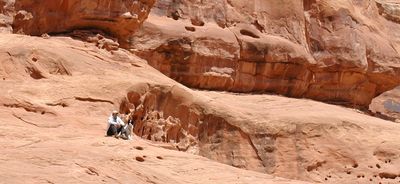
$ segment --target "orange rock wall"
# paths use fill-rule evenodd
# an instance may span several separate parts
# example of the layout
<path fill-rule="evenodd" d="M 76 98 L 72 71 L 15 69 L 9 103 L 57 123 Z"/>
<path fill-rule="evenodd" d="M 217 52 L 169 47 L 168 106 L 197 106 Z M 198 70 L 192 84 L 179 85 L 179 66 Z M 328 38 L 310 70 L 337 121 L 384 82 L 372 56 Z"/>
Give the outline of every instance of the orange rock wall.
<path fill-rule="evenodd" d="M 366 107 L 374 97 L 400 84 L 400 48 L 399 35 L 391 30 L 400 30 L 400 25 L 390 19 L 386 19 L 388 14 L 395 11 L 386 7 L 398 7 L 396 2 L 384 2 L 347 0 L 335 1 L 331 0 L 279 1 L 269 0 L 265 1 L 253 0 L 249 1 L 227 0 L 193 2 L 184 0 L 178 1 L 160 0 L 156 4 L 141 30 L 132 37 L 132 51 L 146 60 L 153 66 L 174 79 L 188 86 L 202 89 L 223 90 L 238 92 L 272 92 L 294 97 L 304 97 L 328 102 Z M 384 3 L 385 11 L 379 9 Z"/>
<path fill-rule="evenodd" d="M 15 0 L 15 16 L 13 24 L 13 31 L 16 33 L 22 33 L 30 35 L 40 35 L 44 33 L 59 33 L 68 32 L 77 29 L 100 29 L 118 38 L 121 44 L 126 44 L 126 37 L 133 33 L 141 24 L 146 18 L 155 0 L 143 0 L 137 1 L 115 0 L 88 1 L 74 0 Z"/>

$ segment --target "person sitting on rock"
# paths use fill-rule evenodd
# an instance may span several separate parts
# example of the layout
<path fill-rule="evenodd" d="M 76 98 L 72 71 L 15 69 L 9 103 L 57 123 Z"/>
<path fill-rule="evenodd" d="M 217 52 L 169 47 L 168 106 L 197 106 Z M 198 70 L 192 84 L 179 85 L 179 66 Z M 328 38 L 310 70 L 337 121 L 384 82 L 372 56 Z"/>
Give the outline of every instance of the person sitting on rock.
<path fill-rule="evenodd" d="M 118 115 L 118 111 L 113 111 L 111 116 L 108 119 L 108 123 L 107 136 L 116 136 L 120 133 L 122 129 L 125 124 L 122 120 Z"/>

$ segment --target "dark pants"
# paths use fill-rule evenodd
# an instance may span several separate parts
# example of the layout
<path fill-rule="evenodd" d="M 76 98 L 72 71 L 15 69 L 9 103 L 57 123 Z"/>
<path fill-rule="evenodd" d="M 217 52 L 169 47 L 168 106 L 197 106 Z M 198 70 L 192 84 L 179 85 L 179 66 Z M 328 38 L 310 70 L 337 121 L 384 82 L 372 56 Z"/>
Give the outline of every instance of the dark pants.
<path fill-rule="evenodd" d="M 121 125 L 118 129 L 116 125 L 110 125 L 107 131 L 107 136 L 111 136 L 116 135 L 121 132 L 121 131 L 123 127 Z"/>

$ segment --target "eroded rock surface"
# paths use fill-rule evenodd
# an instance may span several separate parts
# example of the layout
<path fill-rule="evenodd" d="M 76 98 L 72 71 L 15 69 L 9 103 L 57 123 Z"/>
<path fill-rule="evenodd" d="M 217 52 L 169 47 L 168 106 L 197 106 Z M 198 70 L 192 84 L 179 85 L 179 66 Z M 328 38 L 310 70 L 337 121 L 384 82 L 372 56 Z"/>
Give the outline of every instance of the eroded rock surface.
<path fill-rule="evenodd" d="M 400 87 L 398 87 L 390 91 L 384 93 L 373 100 L 370 106 L 371 111 L 376 115 L 381 118 L 388 119 L 395 122 L 400 123 Z"/>
<path fill-rule="evenodd" d="M 41 36 L 41 37 L 0 34 L 0 123 L 1 159 L 0 173 L 13 173 L 1 177 L 7 182 L 13 183 L 22 176 L 32 182 L 81 182 L 83 177 L 89 182 L 123 182 L 132 179 L 145 183 L 167 182 L 172 183 L 230 183 L 234 182 L 243 183 L 282 183 L 301 182 L 278 178 L 263 173 L 306 181 L 330 183 L 394 183 L 400 181 L 400 146 L 398 140 L 400 129 L 398 124 L 369 116 L 359 111 L 302 99 L 293 99 L 276 96 L 194 91 L 166 77 L 145 63 L 147 62 L 168 76 L 190 87 L 241 92 L 271 92 L 296 97 L 305 97 L 329 102 L 367 106 L 372 98 L 399 84 L 399 46 L 398 23 L 391 18 L 396 16 L 394 1 L 323 0 L 317 1 L 227 0 L 185 1 L 159 0 L 139 32 L 134 32 L 145 18 L 153 1 L 43 1 L 49 6 L 39 6 L 38 1 L 22 1 L 2 0 L 0 4 L 2 30 Z M 101 138 L 106 128 L 105 121 L 110 111 L 119 108 L 121 113 L 133 112 L 137 122 L 135 133 L 143 138 L 168 144 L 141 142 L 136 145 Z M 228 165 L 260 172 L 244 171 L 182 153 L 160 151 L 157 146 L 197 154 Z M 68 37 L 54 37 L 42 33 L 64 33 L 65 31 L 87 42 L 81 42 Z M 151 146 L 151 151 L 141 155 L 144 146 Z M 126 48 L 148 61 L 141 59 L 120 47 Z M 119 39 L 102 35 L 105 32 Z M 150 174 L 155 168 L 157 174 Z"/>
<path fill-rule="evenodd" d="M 400 63 L 399 52 L 400 48 L 399 35 L 395 30 L 400 29 L 400 25 L 395 22 L 385 19 L 379 7 L 382 3 L 378 3 L 373 0 L 362 1 L 350 0 L 293 1 L 255 0 L 250 1 L 224 0 L 195 2 L 182 0 L 178 1 L 160 0 L 156 4 L 141 30 L 131 38 L 133 52 L 149 61 L 150 64 L 168 76 L 188 86 L 197 88 L 238 92 L 271 92 L 296 97 L 305 97 L 328 102 L 352 105 L 368 106 L 372 99 L 385 91 L 392 89 L 400 83 L 399 73 Z M 397 4 L 384 1 L 385 13 L 395 17 Z"/>
<path fill-rule="evenodd" d="M 68 32 L 77 29 L 100 29 L 118 38 L 121 44 L 127 44 L 126 37 L 135 32 L 141 24 L 146 18 L 155 0 L 140 0 L 136 1 L 118 0 L 85 1 L 79 0 L 20 0 L 15 0 L 15 14 L 13 24 L 13 32 L 39 36 L 45 33 L 59 33 Z"/>
<path fill-rule="evenodd" d="M 397 174 L 400 168 L 396 167 L 399 161 L 400 145 L 394 140 L 399 129 L 398 125 L 392 122 L 371 117 L 356 110 L 333 106 L 307 100 L 301 100 L 265 95 L 253 95 L 223 94 L 216 92 L 194 92 L 178 86 L 169 87 L 157 85 L 140 85 L 133 88 L 137 90 L 128 92 L 120 107 L 121 112 L 128 112 L 136 107 L 135 116 L 137 123 L 135 130 L 136 134 L 146 139 L 173 143 L 178 150 L 198 154 L 232 166 L 273 174 L 278 176 L 310 181 L 327 183 L 350 182 L 398 182 Z"/>
<path fill-rule="evenodd" d="M 400 2 L 396 0 L 377 0 L 376 2 L 379 9 L 379 13 L 387 19 L 391 21 L 393 21 L 397 23 L 400 23 Z"/>
<path fill-rule="evenodd" d="M 0 33 L 10 33 L 12 32 L 12 28 L 14 9 L 14 0 L 0 0 Z"/>
<path fill-rule="evenodd" d="M 44 38 L 2 34 L 0 38 L 0 77 L 1 81 L 0 110 L 1 116 L 0 136 L 4 137 L 4 147 L 0 150 L 2 163 L 0 168 L 12 172 L 14 177 L 2 177 L 11 182 L 18 178 L 18 173 L 24 173 L 26 178 L 33 181 L 52 180 L 77 181 L 83 176 L 90 175 L 90 181 L 95 182 L 101 178 L 107 181 L 113 181 L 115 170 L 110 171 L 107 166 L 100 164 L 108 160 L 124 173 L 124 178 L 146 178 L 148 171 L 132 165 L 135 174 L 126 172 L 124 165 L 139 162 L 144 168 L 149 159 L 158 159 L 156 155 L 148 157 L 132 151 L 121 143 L 102 139 L 106 126 L 106 119 L 110 111 L 119 108 L 121 113 L 127 113 L 134 109 L 137 121 L 135 133 L 143 138 L 172 143 L 162 147 L 195 153 L 219 162 L 237 167 L 294 179 L 319 182 L 344 183 L 342 182 L 363 183 L 372 180 L 378 182 L 398 182 L 399 165 L 400 146 L 397 140 L 399 129 L 397 124 L 368 116 L 356 110 L 305 100 L 266 95 L 250 95 L 195 91 L 187 88 L 161 74 L 143 61 L 123 49 L 108 51 L 97 47 L 95 43 L 86 43 L 66 37 L 56 37 Z M 207 167 L 197 165 L 195 173 L 183 160 L 176 161 L 179 167 L 168 169 L 168 173 L 189 173 L 191 179 L 193 172 L 202 177 L 201 182 L 216 177 L 209 172 L 196 171 Z M 264 183 L 268 175 L 256 175 L 251 172 L 238 179 L 244 184 L 247 178 Z M 156 162 L 152 162 L 149 167 L 154 169 L 153 164 L 162 170 L 172 166 L 168 163 L 161 166 Z M 51 175 L 41 173 L 43 166 L 57 172 Z M 109 150 L 123 146 L 120 157 Z M 157 155 L 169 160 L 177 157 L 192 158 L 189 156 L 173 156 Z M 173 177 L 164 177 L 169 181 L 180 181 Z M 26 129 L 26 133 L 18 134 L 21 128 Z M 224 177 L 214 182 L 224 183 Z M 83 152 L 78 152 L 80 146 L 84 146 Z M 196 159 L 187 162 L 195 163 Z M 236 171 L 225 170 L 229 173 Z"/>
<path fill-rule="evenodd" d="M 198 184 L 209 183 L 238 183 L 242 184 L 253 183 L 263 184 L 268 183 L 307 183 L 300 181 L 294 181 L 252 171 L 248 171 L 236 168 L 194 155 L 162 148 L 175 149 L 170 145 L 146 141 L 136 137 L 131 141 L 124 141 L 104 136 L 107 117 L 112 109 L 117 109 L 128 91 L 135 89 L 140 92 L 137 84 L 179 85 L 148 65 L 142 60 L 121 49 L 111 52 L 97 47 L 95 43 L 86 43 L 66 37 L 46 38 L 6 34 L 0 34 L 0 163 L 0 182 L 11 183 L 127 183 L 133 182 L 141 184 L 156 183 L 194 183 Z"/>
<path fill-rule="evenodd" d="M 155 2 L 151 0 L 129 1 L 102 1 L 94 2 L 74 0 L 38 1 L 16 0 L 2 0 L 1 5 L 2 31 L 40 36 L 45 33 L 60 33 L 69 32 L 79 29 L 97 29 L 117 38 L 118 45 L 106 49 L 111 50 L 119 46 L 130 49 L 134 53 L 145 59 L 154 67 L 166 75 L 187 86 L 196 88 L 239 92 L 276 93 L 293 97 L 303 97 L 333 103 L 367 108 L 373 98 L 399 85 L 400 55 L 400 34 L 396 30 L 400 29 L 397 19 L 399 6 L 399 2 L 390 0 L 369 0 L 365 1 L 349 0 L 336 1 L 332 0 L 275 1 L 271 0 L 264 1 L 254 0 L 244 2 L 237 0 L 197 1 L 177 0 L 162 0 Z M 144 26 L 136 33 L 144 21 Z M 42 3 L 47 6 L 37 6 Z"/>

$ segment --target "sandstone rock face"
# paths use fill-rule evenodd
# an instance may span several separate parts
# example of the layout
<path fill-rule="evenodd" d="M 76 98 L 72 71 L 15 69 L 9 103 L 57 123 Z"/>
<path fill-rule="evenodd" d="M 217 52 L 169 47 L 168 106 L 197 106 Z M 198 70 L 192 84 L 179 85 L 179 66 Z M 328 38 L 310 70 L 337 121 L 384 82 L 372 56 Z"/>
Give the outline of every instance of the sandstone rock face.
<path fill-rule="evenodd" d="M 0 33 L 11 33 L 12 31 L 12 26 L 14 10 L 14 0 L 0 0 Z"/>
<path fill-rule="evenodd" d="M 399 1 L 385 0 L 369 0 L 365 1 L 347 0 L 335 1 L 331 0 L 275 1 L 271 0 L 265 1 L 253 0 L 245 3 L 237 0 L 219 0 L 215 1 L 159 0 L 154 6 L 154 0 L 126 1 L 102 1 L 94 2 L 74 0 L 59 0 L 53 1 L 2 0 L 0 6 L 3 32 L 25 33 L 31 35 L 40 35 L 46 33 L 62 33 L 80 29 L 98 29 L 117 38 L 120 46 L 131 49 L 134 53 L 147 60 L 151 65 L 170 77 L 190 87 L 238 92 L 276 93 L 294 97 L 304 97 L 334 103 L 367 107 L 374 97 L 400 84 L 399 73 L 400 34 L 393 30 L 399 29 L 398 18 Z M 151 14 L 139 32 L 135 33 L 147 16 L 151 8 Z M 38 6 L 41 2 L 47 6 Z"/>
<path fill-rule="evenodd" d="M 362 106 L 367 107 L 374 97 L 400 84 L 399 70 L 400 66 L 400 35 L 394 30 L 399 30 L 400 25 L 390 20 L 386 20 L 385 17 L 396 17 L 396 3 L 392 1 L 379 1 L 369 0 L 365 1 L 347 0 L 336 1 L 332 0 L 277 1 L 271 0 L 264 1 L 254 0 L 248 1 L 228 0 L 206 1 L 183 1 L 159 0 L 156 4 L 140 31 L 131 38 L 132 51 L 149 62 L 153 66 L 168 76 L 188 86 L 197 88 L 238 92 L 271 92 L 296 97 L 305 97 L 328 102 Z"/>
<path fill-rule="evenodd" d="M 314 182 L 335 183 L 395 183 L 400 181 L 400 146 L 398 141 L 400 129 L 398 124 L 369 116 L 360 111 L 307 100 L 267 95 L 255 95 L 191 90 L 177 82 L 196 88 L 242 92 L 271 92 L 296 97 L 305 97 L 329 102 L 367 106 L 374 97 L 398 85 L 400 38 L 397 20 L 397 1 L 321 0 L 292 1 L 258 0 L 243 1 L 235 0 L 194 1 L 180 0 L 159 0 L 139 32 L 135 32 L 146 17 L 154 1 L 81 1 L 73 0 L 55 1 L 1 0 L 0 5 L 1 31 L 43 36 L 35 37 L 0 33 L 0 144 L 4 146 L 0 151 L 0 178 L 13 184 L 21 177 L 33 182 L 82 182 L 82 178 L 90 183 L 137 181 L 143 183 L 302 183 L 273 176 Z M 124 114 L 132 113 L 136 121 L 134 132 L 142 138 L 167 143 L 163 144 L 139 140 L 133 144 L 102 138 L 106 128 L 105 121 L 110 111 L 115 109 Z M 228 165 L 218 164 L 197 156 L 163 150 L 156 147 L 184 151 L 200 155 Z M 386 109 L 397 110 L 396 98 L 389 102 L 382 102 Z M 62 33 L 85 41 L 78 41 L 69 37 L 53 37 L 42 33 Z M 169 79 L 148 65 L 147 61 L 151 65 L 176 81 Z M 118 41 L 104 34 L 118 37 Z M 147 60 L 136 57 L 132 52 Z"/>
<path fill-rule="evenodd" d="M 112 109 L 119 109 L 121 113 L 133 112 L 137 121 L 135 133 L 143 138 L 170 143 L 158 146 L 194 153 L 239 168 L 257 171 L 294 179 L 331 183 L 365 183 L 372 182 L 393 183 L 399 181 L 400 147 L 398 140 L 399 126 L 391 122 L 371 117 L 355 110 L 302 99 L 293 99 L 269 95 L 249 95 L 214 92 L 194 91 L 166 77 L 124 49 L 112 50 L 100 49 L 96 42 L 88 43 L 65 37 L 54 37 L 46 38 L 7 34 L 0 34 L 0 85 L 0 142 L 3 147 L 0 151 L 0 177 L 7 182 L 14 183 L 23 176 L 25 180 L 36 182 L 46 181 L 55 182 L 121 182 L 133 179 L 139 183 L 161 183 L 166 181 L 170 183 L 251 183 L 285 183 L 298 182 L 274 177 L 270 175 L 237 169 L 215 163 L 203 158 L 159 149 L 157 144 L 136 140 L 132 144 L 102 137 L 106 128 L 105 121 Z M 142 146 L 143 152 L 134 146 Z M 179 178 L 182 173 L 189 173 Z"/>
<path fill-rule="evenodd" d="M 399 129 L 398 125 L 392 122 L 374 118 L 351 109 L 346 109 L 307 100 L 298 100 L 266 95 L 252 95 L 222 94 L 215 92 L 192 92 L 179 86 L 141 85 L 133 87 L 121 104 L 120 112 L 128 112 L 130 107 L 136 107 L 135 116 L 137 122 L 135 133 L 140 136 L 155 141 L 161 141 L 173 143 L 178 150 L 185 151 L 201 155 L 235 167 L 248 169 L 294 179 L 328 183 L 339 183 L 398 182 L 399 162 L 400 146 L 395 140 Z"/>
<path fill-rule="evenodd" d="M 398 87 L 390 91 L 384 93 L 373 100 L 370 106 L 371 111 L 381 118 L 388 119 L 398 123 L 400 123 L 400 87 Z"/>
<path fill-rule="evenodd" d="M 375 2 L 377 3 L 379 9 L 379 13 L 387 19 L 393 21 L 397 23 L 400 23 L 400 2 L 399 2 L 395 0 L 394 1 L 388 0 L 380 0 Z"/>
<path fill-rule="evenodd" d="M 7 34 L 0 34 L 0 161 L 0 182 L 11 183 L 127 183 L 133 182 L 141 184 L 160 183 L 174 183 L 178 184 L 191 183 L 199 184 L 210 183 L 230 184 L 235 183 L 241 184 L 254 183 L 258 184 L 273 183 L 307 183 L 277 177 L 262 173 L 235 168 L 195 155 L 161 148 L 175 149 L 170 145 L 154 143 L 135 137 L 133 141 L 124 141 L 104 136 L 107 118 L 111 110 L 118 108 L 127 95 L 135 99 L 131 92 L 140 93 L 144 86 L 155 85 L 169 87 L 175 86 L 184 87 L 163 75 L 139 58 L 122 49 L 109 51 L 97 48 L 96 43 L 87 43 L 66 37 L 46 38 Z M 173 123 L 166 131 L 171 134 L 180 129 L 176 118 L 167 118 L 167 122 Z"/>
<path fill-rule="evenodd" d="M 121 44 L 127 44 L 126 37 L 134 32 L 146 18 L 155 0 L 141 0 L 137 1 L 117 0 L 86 1 L 78 0 L 19 0 L 15 0 L 15 19 L 13 23 L 14 32 L 32 35 L 40 35 L 44 33 L 59 33 L 71 31 L 77 29 L 100 29 L 118 38 Z"/>

